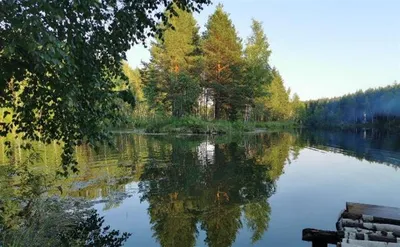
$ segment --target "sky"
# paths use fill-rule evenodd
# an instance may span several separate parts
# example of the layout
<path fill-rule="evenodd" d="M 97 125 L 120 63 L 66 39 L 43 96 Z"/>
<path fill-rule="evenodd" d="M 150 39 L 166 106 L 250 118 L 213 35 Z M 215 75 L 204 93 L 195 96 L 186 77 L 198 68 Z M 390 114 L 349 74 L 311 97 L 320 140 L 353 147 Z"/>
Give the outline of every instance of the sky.
<path fill-rule="evenodd" d="M 221 0 L 206 8 L 200 13 L 195 15 L 202 32 L 208 18 L 214 11 L 217 4 L 222 2 L 225 11 L 229 13 L 239 36 L 245 42 L 251 31 L 250 27 L 252 18 L 262 22 L 272 51 L 270 63 L 279 70 L 285 81 L 285 85 L 291 88 L 292 93 L 297 93 L 302 100 L 314 99 L 339 96 L 362 89 L 374 88 L 400 82 L 400 0 Z M 141 45 L 137 45 L 127 52 L 128 63 L 134 68 L 140 65 L 142 60 L 147 62 L 150 57 L 148 50 Z"/>

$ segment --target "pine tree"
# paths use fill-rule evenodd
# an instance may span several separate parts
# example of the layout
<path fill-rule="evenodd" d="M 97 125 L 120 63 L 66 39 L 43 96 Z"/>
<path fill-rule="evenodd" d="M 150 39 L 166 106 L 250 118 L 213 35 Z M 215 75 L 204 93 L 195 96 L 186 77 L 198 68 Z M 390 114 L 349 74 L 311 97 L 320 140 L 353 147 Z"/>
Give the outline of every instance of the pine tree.
<path fill-rule="evenodd" d="M 190 72 L 198 66 L 199 54 L 199 36 L 198 34 L 199 28 L 196 21 L 191 13 L 178 9 L 176 11 L 178 16 L 172 18 L 170 22 L 173 28 L 168 28 L 163 34 L 163 36 L 154 43 L 151 49 L 151 54 L 163 72 L 175 73 L 182 72 Z"/>
<path fill-rule="evenodd" d="M 159 104 L 153 106 L 160 110 L 161 105 L 164 111 L 178 117 L 191 113 L 200 92 L 198 88 L 199 80 L 200 53 L 199 42 L 198 27 L 192 13 L 176 9 L 178 16 L 172 17 L 171 22 L 173 28 L 167 28 L 162 37 L 152 44 L 151 53 L 152 58 L 150 64 L 147 65 L 145 70 L 149 70 L 145 82 L 147 86 L 146 92 L 152 99 L 156 99 Z M 182 87 L 182 82 L 188 82 L 186 86 Z M 185 102 L 185 107 L 181 106 L 182 102 Z"/>
<path fill-rule="evenodd" d="M 160 79 L 160 74 L 156 67 L 154 60 L 149 63 L 144 63 L 144 68 L 140 72 L 144 88 L 143 89 L 144 95 L 148 103 L 148 107 L 154 112 L 159 115 L 164 113 L 164 105 L 165 95 L 163 95 L 162 90 L 161 83 L 159 83 Z"/>
<path fill-rule="evenodd" d="M 237 97 L 231 97 L 236 95 L 238 91 L 235 85 L 240 82 L 242 59 L 242 48 L 241 41 L 237 35 L 235 28 L 227 13 L 223 11 L 223 7 L 220 3 L 217 7 L 215 12 L 210 16 L 206 26 L 206 30 L 204 34 L 203 48 L 204 56 L 204 74 L 209 87 L 213 89 L 214 93 L 215 118 L 220 119 L 223 115 L 230 117 L 231 119 L 235 117 L 236 106 L 233 104 Z"/>

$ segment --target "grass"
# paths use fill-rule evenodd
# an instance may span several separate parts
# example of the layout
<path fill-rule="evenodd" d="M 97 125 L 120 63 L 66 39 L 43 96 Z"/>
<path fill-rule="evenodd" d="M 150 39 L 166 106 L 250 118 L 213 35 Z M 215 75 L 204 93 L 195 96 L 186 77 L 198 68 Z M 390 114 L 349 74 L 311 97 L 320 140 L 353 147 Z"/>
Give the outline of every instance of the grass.
<path fill-rule="evenodd" d="M 130 128 L 139 129 L 143 130 L 147 133 L 172 133 L 195 134 L 220 134 L 244 132 L 251 132 L 262 129 L 269 130 L 277 130 L 288 129 L 296 127 L 295 123 L 290 121 L 280 122 L 246 122 L 240 121 L 232 122 L 224 120 L 206 120 L 191 116 L 181 118 L 167 117 L 157 117 L 149 119 L 132 120 Z"/>

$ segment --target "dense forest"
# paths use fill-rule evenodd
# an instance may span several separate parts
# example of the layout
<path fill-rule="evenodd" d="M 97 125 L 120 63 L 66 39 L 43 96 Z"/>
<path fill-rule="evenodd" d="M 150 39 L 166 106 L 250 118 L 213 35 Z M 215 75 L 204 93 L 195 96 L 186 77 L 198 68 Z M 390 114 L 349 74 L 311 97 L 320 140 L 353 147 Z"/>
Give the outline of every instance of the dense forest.
<path fill-rule="evenodd" d="M 251 27 L 252 33 L 245 43 L 240 39 L 228 13 L 224 12 L 222 5 L 218 5 L 215 11 L 209 18 L 203 33 L 199 34 L 199 26 L 191 13 L 177 9 L 177 16 L 171 18 L 172 28 L 166 30 L 161 37 L 153 41 L 150 48 L 151 60 L 143 64 L 142 68 L 132 69 L 125 63 L 124 72 L 128 78 L 130 87 L 137 98 L 136 107 L 133 118 L 145 118 L 157 116 L 170 116 L 178 118 L 186 116 L 194 116 L 204 119 L 248 120 L 267 121 L 289 120 L 297 118 L 296 110 L 301 104 L 298 95 L 290 96 L 290 89 L 285 88 L 283 79 L 278 70 L 270 65 L 269 60 L 271 52 L 266 35 L 263 30 L 262 24 L 254 19 Z"/>
<path fill-rule="evenodd" d="M 353 94 L 348 94 L 344 96 L 330 99 L 323 99 L 305 102 L 305 111 L 303 114 L 303 119 L 307 125 L 316 126 L 340 126 L 360 124 L 390 129 L 399 126 L 400 107 L 400 85 L 395 83 L 391 85 L 374 89 L 369 89 L 365 91 L 359 91 Z"/>

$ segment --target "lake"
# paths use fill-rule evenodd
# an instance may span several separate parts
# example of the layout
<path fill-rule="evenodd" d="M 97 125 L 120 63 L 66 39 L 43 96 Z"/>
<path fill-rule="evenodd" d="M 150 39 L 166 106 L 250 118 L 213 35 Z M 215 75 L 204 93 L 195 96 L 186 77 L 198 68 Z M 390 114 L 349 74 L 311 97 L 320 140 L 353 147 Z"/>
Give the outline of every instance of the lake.
<path fill-rule="evenodd" d="M 132 233 L 125 246 L 312 246 L 301 240 L 302 228 L 334 229 L 339 214 L 347 201 L 400 207 L 400 198 L 396 192 L 400 185 L 400 137 L 393 135 L 386 135 L 370 131 L 348 132 L 312 132 L 300 131 L 218 136 L 194 136 L 140 135 L 129 133 L 117 133 L 115 139 L 115 149 L 105 145 L 96 150 L 87 146 L 82 146 L 76 149 L 80 173 L 57 181 L 48 194 L 60 194 L 55 186 L 62 186 L 61 195 L 65 197 L 81 197 L 94 202 L 94 206 L 112 228 Z M 42 157 L 32 164 L 46 174 L 54 174 L 61 150 L 56 144 L 44 145 L 36 144 L 35 149 L 39 151 Z M 16 146 L 12 158 L 0 155 L 0 164 L 6 164 L 12 159 L 24 159 L 25 153 Z M 0 174 L 6 174 L 2 165 Z M 0 153 L 6 150 L 3 144 Z"/>

